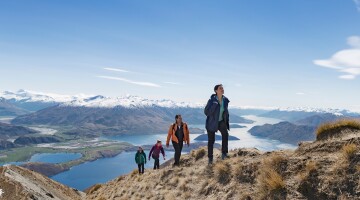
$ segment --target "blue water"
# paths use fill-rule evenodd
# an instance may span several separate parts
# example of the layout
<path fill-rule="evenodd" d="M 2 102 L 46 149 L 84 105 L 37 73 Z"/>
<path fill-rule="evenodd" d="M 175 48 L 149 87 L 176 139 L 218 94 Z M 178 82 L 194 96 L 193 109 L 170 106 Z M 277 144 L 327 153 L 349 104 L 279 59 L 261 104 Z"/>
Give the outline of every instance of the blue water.
<path fill-rule="evenodd" d="M 72 167 L 70 170 L 59 174 L 52 177 L 51 178 L 59 182 L 74 188 L 81 190 L 83 190 L 97 183 L 104 183 L 121 175 L 126 174 L 138 168 L 135 162 L 135 152 L 124 152 L 112 158 L 99 159 L 93 162 L 89 162 L 76 166 Z M 147 170 L 153 170 L 154 161 L 152 158 L 145 166 L 145 174 Z M 172 152 L 166 152 L 166 159 L 172 158 L 175 154 Z M 160 164 L 165 162 L 161 155 Z M 148 157 L 148 152 L 146 152 L 146 153 Z"/>
<path fill-rule="evenodd" d="M 36 162 L 53 163 L 61 163 L 70 161 L 78 159 L 82 157 L 83 156 L 79 153 L 43 153 L 39 154 L 36 154 L 31 157 L 30 162 Z"/>
<path fill-rule="evenodd" d="M 94 161 L 81 164 L 73 167 L 69 170 L 52 177 L 53 179 L 71 187 L 81 190 L 85 189 L 96 183 L 104 183 L 121 175 L 126 174 L 137 168 L 134 159 L 135 152 L 123 152 L 117 156 L 110 158 L 105 158 Z M 280 122 L 282 120 L 253 116 L 243 116 L 256 122 L 252 124 L 239 124 L 242 125 L 246 125 L 246 128 L 235 128 L 231 129 L 230 134 L 241 139 L 236 141 L 229 141 L 229 149 L 245 147 L 250 148 L 254 147 L 264 151 L 270 151 L 280 149 L 294 149 L 296 146 L 279 142 L 279 141 L 256 137 L 251 135 L 248 130 L 257 125 L 262 125 L 266 123 L 273 124 Z M 164 145 L 166 140 L 167 134 L 158 134 L 154 135 L 125 135 L 109 137 L 103 137 L 99 139 L 110 139 L 112 140 L 128 142 L 134 145 L 151 145 L 155 143 L 157 139 L 162 140 Z M 30 160 L 32 161 L 49 162 L 65 162 L 73 159 L 77 159 L 78 155 L 68 154 L 39 154 Z M 145 166 L 148 170 L 152 170 L 153 164 L 153 159 Z M 167 151 L 167 159 L 172 158 L 174 153 Z M 190 127 L 199 128 L 204 128 L 203 125 L 189 125 Z M 196 137 L 200 134 L 191 134 L 191 140 Z M 165 162 L 161 159 L 161 163 Z"/>

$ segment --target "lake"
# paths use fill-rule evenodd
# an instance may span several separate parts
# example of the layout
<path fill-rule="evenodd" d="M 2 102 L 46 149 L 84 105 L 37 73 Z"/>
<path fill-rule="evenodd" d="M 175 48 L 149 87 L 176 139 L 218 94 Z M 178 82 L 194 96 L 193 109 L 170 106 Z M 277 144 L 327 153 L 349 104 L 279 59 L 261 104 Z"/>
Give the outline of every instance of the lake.
<path fill-rule="evenodd" d="M 241 140 L 231 141 L 229 141 L 229 149 L 241 148 L 245 147 L 246 148 L 250 148 L 254 147 L 262 151 L 270 151 L 282 149 L 295 149 L 297 146 L 280 142 L 280 141 L 257 137 L 252 135 L 248 132 L 251 128 L 258 125 L 271 124 L 275 124 L 280 122 L 284 120 L 282 120 L 270 118 L 261 117 L 250 115 L 246 116 L 242 116 L 244 117 L 251 120 L 256 121 L 252 124 L 238 124 L 241 125 L 246 126 L 246 128 L 232 128 L 229 134 L 233 136 L 237 137 Z"/>
<path fill-rule="evenodd" d="M 64 172 L 51 177 L 52 179 L 69 186 L 81 190 L 83 190 L 97 183 L 104 183 L 117 177 L 121 175 L 126 174 L 131 172 L 135 169 L 137 169 L 137 165 L 135 162 L 135 152 L 123 152 L 115 157 L 109 158 L 105 158 L 90 162 L 87 162 L 77 166 L 72 167 L 69 171 Z M 147 170 L 153 170 L 154 161 L 151 157 L 151 161 L 148 161 L 145 167 L 145 174 Z M 166 154 L 166 158 L 168 159 L 173 157 L 175 153 L 167 151 Z M 160 164 L 165 162 L 161 156 L 160 160 Z M 148 151 L 145 152 L 148 158 Z"/>
<path fill-rule="evenodd" d="M 126 174 L 137 168 L 137 166 L 134 161 L 135 152 L 124 152 L 113 158 L 105 158 L 75 166 L 68 171 L 61 173 L 52 177 L 55 180 L 72 187 L 83 190 L 97 183 L 104 183 L 121 175 Z M 243 116 L 256 122 L 252 124 L 239 124 L 247 127 L 245 128 L 235 128 L 231 129 L 230 134 L 239 138 L 241 140 L 229 141 L 229 148 L 231 149 L 243 147 L 250 148 L 254 147 L 264 151 L 268 151 L 282 149 L 294 149 L 296 146 L 289 144 L 282 143 L 278 141 L 261 138 L 252 135 L 247 131 L 254 126 L 266 124 L 266 123 L 273 124 L 280 122 L 282 120 L 260 117 L 250 115 L 248 116 Z M 159 139 L 165 143 L 167 135 L 165 134 L 158 134 L 154 135 L 127 135 L 107 137 L 103 137 L 102 139 L 109 139 L 119 141 L 125 141 L 137 146 L 142 145 L 155 144 L 156 140 Z M 153 164 L 153 160 L 144 167 L 152 170 Z M 168 159 L 174 156 L 174 152 L 166 152 Z M 200 128 L 204 128 L 204 125 L 189 125 L 189 127 Z M 191 134 L 191 139 L 196 137 L 200 134 Z M 148 156 L 149 152 L 145 151 Z M 165 161 L 161 160 L 161 164 Z M 222 141 L 216 141 L 220 143 Z"/>
<path fill-rule="evenodd" d="M 53 179 L 64 184 L 77 189 L 83 190 L 97 183 L 104 183 L 121 175 L 126 174 L 137 168 L 134 160 L 135 152 L 124 152 L 114 157 L 99 159 L 95 161 L 84 163 L 73 167 L 69 170 L 51 177 Z M 281 149 L 295 149 L 296 146 L 279 142 L 279 141 L 256 137 L 251 135 L 248 130 L 257 125 L 270 124 L 274 124 L 283 120 L 267 118 L 250 115 L 248 116 L 242 116 L 256 122 L 252 124 L 238 124 L 246 126 L 246 128 L 232 128 L 229 134 L 238 138 L 241 140 L 229 141 L 229 149 L 241 148 L 242 147 L 251 148 L 255 147 L 263 151 L 269 151 Z M 128 142 L 137 146 L 155 144 L 157 139 L 163 140 L 163 145 L 165 145 L 167 134 L 157 134 L 153 135 L 126 135 L 107 137 L 101 137 L 100 139 L 112 140 Z M 65 162 L 70 159 L 74 159 L 76 155 L 64 154 L 37 154 L 31 159 L 42 162 Z M 153 164 L 153 159 L 145 166 L 147 170 L 152 170 Z M 172 158 L 175 152 L 166 151 L 167 159 Z M 189 125 L 189 127 L 205 129 L 204 124 L 200 125 Z M 196 137 L 200 134 L 191 134 L 191 139 Z M 221 144 L 221 140 L 216 142 Z M 148 155 L 149 151 L 144 151 Z M 161 159 L 161 163 L 165 162 Z"/>

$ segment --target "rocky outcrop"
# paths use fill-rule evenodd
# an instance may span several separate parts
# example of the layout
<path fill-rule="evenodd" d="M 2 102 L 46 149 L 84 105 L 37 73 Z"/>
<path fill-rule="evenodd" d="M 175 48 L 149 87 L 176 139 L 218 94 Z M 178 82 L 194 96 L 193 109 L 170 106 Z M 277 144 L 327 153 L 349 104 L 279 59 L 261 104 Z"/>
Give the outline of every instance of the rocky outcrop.
<path fill-rule="evenodd" d="M 51 199 L 58 200 L 79 200 L 84 199 L 85 195 L 84 193 L 75 189 L 68 187 L 50 179 L 40 174 L 24 168 L 12 165 L 0 167 L 0 188 L 3 192 L 0 199 L 17 200 L 26 200 L 30 199 L 47 200 Z"/>

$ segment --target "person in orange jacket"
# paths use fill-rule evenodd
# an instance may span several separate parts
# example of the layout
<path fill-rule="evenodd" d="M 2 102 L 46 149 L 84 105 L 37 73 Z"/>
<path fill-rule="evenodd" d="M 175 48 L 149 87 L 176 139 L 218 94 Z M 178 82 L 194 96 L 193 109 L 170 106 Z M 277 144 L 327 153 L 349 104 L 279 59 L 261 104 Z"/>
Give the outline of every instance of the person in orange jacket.
<path fill-rule="evenodd" d="M 184 141 L 189 147 L 190 142 L 189 131 L 187 124 L 182 121 L 182 116 L 179 114 L 175 116 L 175 121 L 176 122 L 169 126 L 168 134 L 166 142 L 166 146 L 169 147 L 169 142 L 171 138 L 172 142 L 175 152 L 174 158 L 175 160 L 174 166 L 179 166 L 180 162 L 181 151 L 182 151 Z"/>

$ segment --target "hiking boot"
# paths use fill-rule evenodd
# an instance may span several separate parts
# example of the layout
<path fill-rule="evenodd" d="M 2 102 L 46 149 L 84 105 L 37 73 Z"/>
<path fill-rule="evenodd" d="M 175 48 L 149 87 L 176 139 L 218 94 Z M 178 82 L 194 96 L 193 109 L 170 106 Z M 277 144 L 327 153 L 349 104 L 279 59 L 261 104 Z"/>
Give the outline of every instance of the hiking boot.
<path fill-rule="evenodd" d="M 228 159 L 229 157 L 226 153 L 222 153 L 222 160 Z"/>
<path fill-rule="evenodd" d="M 208 163 L 208 165 L 212 165 L 213 163 L 213 159 L 211 158 L 209 158 Z"/>

